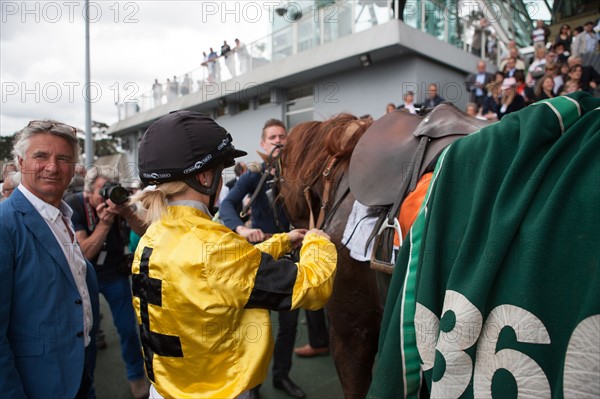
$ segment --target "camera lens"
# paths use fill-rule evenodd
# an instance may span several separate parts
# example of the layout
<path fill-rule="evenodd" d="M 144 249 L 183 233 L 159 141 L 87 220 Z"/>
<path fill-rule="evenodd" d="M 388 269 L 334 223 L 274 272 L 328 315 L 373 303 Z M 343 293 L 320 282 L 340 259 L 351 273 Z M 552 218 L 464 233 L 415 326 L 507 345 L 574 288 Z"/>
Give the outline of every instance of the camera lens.
<path fill-rule="evenodd" d="M 114 203 L 118 205 L 121 205 L 127 203 L 130 194 L 129 191 L 121 186 L 117 186 L 112 188 L 109 195 L 109 199 Z"/>

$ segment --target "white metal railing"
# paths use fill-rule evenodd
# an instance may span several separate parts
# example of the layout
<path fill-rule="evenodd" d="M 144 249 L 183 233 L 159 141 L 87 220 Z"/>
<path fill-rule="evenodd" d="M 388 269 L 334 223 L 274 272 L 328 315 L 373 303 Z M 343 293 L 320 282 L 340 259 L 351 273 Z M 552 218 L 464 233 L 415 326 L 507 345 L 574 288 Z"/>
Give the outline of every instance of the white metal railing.
<path fill-rule="evenodd" d="M 126 100 L 117 104 L 120 120 L 130 117 L 139 112 L 143 112 L 167 103 L 175 98 L 202 91 L 208 92 L 214 89 L 214 83 L 224 82 L 267 64 L 272 63 L 351 34 L 369 29 L 377 25 L 383 24 L 394 18 L 394 9 L 397 9 L 397 0 L 337 0 L 317 9 L 313 7 L 298 20 L 274 31 L 269 35 L 248 44 L 242 44 L 232 48 L 232 53 L 227 58 L 220 56 L 202 62 L 201 66 L 171 79 L 167 82 L 160 82 L 137 97 Z M 440 0 L 406 1 L 403 18 L 407 25 L 431 34 L 441 40 L 468 51 L 469 47 L 465 35 L 467 25 L 466 18 L 460 16 L 458 10 L 453 17 L 448 17 L 452 10 L 444 7 L 445 2 Z M 457 35 L 459 31 L 463 32 L 462 36 Z M 485 39 L 481 46 L 485 48 Z"/>
<path fill-rule="evenodd" d="M 339 0 L 320 8 L 304 13 L 302 18 L 251 43 L 232 48 L 232 54 L 227 58 L 220 56 L 202 62 L 201 66 L 193 70 L 172 78 L 167 82 L 159 82 L 155 89 L 150 88 L 137 97 L 125 100 L 117 104 L 120 120 L 130 117 L 139 112 L 143 112 L 168 102 L 175 98 L 207 89 L 209 85 L 226 81 L 255 69 L 348 35 L 388 22 L 392 17 L 388 1 L 370 1 L 360 2 L 355 0 L 345 1 Z"/>

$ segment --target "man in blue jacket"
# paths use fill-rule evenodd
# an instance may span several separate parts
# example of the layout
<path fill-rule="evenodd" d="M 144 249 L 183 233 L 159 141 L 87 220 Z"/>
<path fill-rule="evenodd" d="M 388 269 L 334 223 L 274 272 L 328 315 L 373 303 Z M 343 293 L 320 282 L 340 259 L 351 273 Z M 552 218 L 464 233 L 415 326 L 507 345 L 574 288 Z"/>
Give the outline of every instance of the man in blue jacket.
<path fill-rule="evenodd" d="M 98 287 L 95 272 L 83 256 L 70 221 L 72 209 L 61 199 L 72 178 L 80 151 L 75 128 L 59 122 L 47 120 L 31 122 L 19 132 L 12 151 L 22 176 L 22 182 L 8 199 L 0 204 L 0 325 L 0 393 L 6 398 L 87 398 L 92 381 L 89 365 L 90 350 L 95 341 L 95 329 L 98 319 Z"/>

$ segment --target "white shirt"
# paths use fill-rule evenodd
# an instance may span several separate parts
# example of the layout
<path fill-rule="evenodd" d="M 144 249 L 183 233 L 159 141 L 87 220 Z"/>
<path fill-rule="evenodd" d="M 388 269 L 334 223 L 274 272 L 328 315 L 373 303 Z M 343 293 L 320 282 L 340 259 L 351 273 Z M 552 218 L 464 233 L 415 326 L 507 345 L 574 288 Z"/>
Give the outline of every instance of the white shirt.
<path fill-rule="evenodd" d="M 587 32 L 585 31 L 580 34 L 584 37 L 581 39 L 585 41 L 585 45 L 584 49 L 585 53 L 593 53 L 595 50 L 596 45 L 598 41 L 594 32 Z"/>
<path fill-rule="evenodd" d="M 84 318 L 83 321 L 85 344 L 86 348 L 91 341 L 90 334 L 92 328 L 93 320 L 91 302 L 86 280 L 87 269 L 85 259 L 76 239 L 73 225 L 71 219 L 73 211 L 66 202 L 62 201 L 59 209 L 45 202 L 33 194 L 24 186 L 21 184 L 16 188 L 21 191 L 26 198 L 38 212 L 51 230 L 60 246 L 68 263 L 73 277 L 82 300 Z M 72 234 L 67 230 L 67 225 Z M 71 234 L 73 238 L 71 242 Z"/>
<path fill-rule="evenodd" d="M 534 43 L 539 42 L 545 42 L 545 33 L 543 27 L 541 27 L 533 30 L 532 34 Z"/>
<path fill-rule="evenodd" d="M 482 86 L 484 85 L 486 76 L 486 73 L 478 73 L 476 76 L 475 81 L 481 85 Z M 480 97 L 484 95 L 484 91 L 479 87 L 476 87 L 476 90 L 475 95 L 478 97 Z"/>
<path fill-rule="evenodd" d="M 409 104 L 404 104 L 404 109 L 408 110 L 410 114 L 416 114 L 417 112 L 413 102 Z"/>
<path fill-rule="evenodd" d="M 221 189 L 219 196 L 219 197 L 215 206 L 220 207 L 223 201 L 224 201 L 228 194 L 230 190 L 229 187 L 224 184 Z"/>
<path fill-rule="evenodd" d="M 558 89 L 562 87 L 564 85 L 564 81 L 562 75 L 558 75 L 553 78 L 554 80 L 554 86 L 553 93 L 556 95 L 558 93 Z"/>
<path fill-rule="evenodd" d="M 534 86 L 536 82 L 536 78 L 532 77 L 532 72 L 537 72 L 545 70 L 545 67 L 547 62 L 545 58 L 539 59 L 535 58 L 534 60 L 529 67 L 529 69 L 526 77 L 526 81 L 529 86 Z"/>

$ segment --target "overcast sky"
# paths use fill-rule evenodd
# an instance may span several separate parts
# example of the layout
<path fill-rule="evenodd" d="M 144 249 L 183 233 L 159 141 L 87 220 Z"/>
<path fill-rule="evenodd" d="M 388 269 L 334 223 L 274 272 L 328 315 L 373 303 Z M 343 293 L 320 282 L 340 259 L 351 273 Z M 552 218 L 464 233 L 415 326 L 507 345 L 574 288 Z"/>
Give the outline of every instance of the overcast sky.
<path fill-rule="evenodd" d="M 274 9 L 280 1 L 198 1 L 109 1 L 90 1 L 91 80 L 92 119 L 109 125 L 119 120 L 115 101 L 127 95 L 132 96 L 148 91 L 155 78 L 163 82 L 174 75 L 179 76 L 200 66 L 203 52 L 212 47 L 218 52 L 224 39 L 233 47 L 235 37 L 247 44 L 268 34 Z M 1 84 L 0 135 L 11 135 L 26 125 L 29 120 L 49 118 L 56 119 L 80 128 L 85 129 L 85 26 L 82 1 L 12 1 L 0 0 L 1 27 L 0 36 L 0 76 Z"/>
<path fill-rule="evenodd" d="M 201 68 L 202 53 L 212 47 L 218 52 L 224 39 L 233 47 L 235 37 L 248 44 L 269 34 L 275 8 L 289 2 L 285 0 L 189 0 L 185 1 L 149 0 L 133 1 L 98 0 L 90 2 L 91 84 L 92 119 L 109 125 L 119 120 L 115 102 L 133 98 L 150 91 L 154 79 L 164 82 L 175 75 L 180 77 L 187 72 Z M 65 122 L 81 129 L 85 129 L 85 34 L 84 1 L 63 0 L 51 1 L 0 0 L 0 135 L 11 135 L 26 125 L 29 120 L 51 118 Z M 313 4 L 311 0 L 295 0 L 289 4 L 298 4 L 303 7 Z M 541 0 L 533 0 L 536 10 Z"/>

